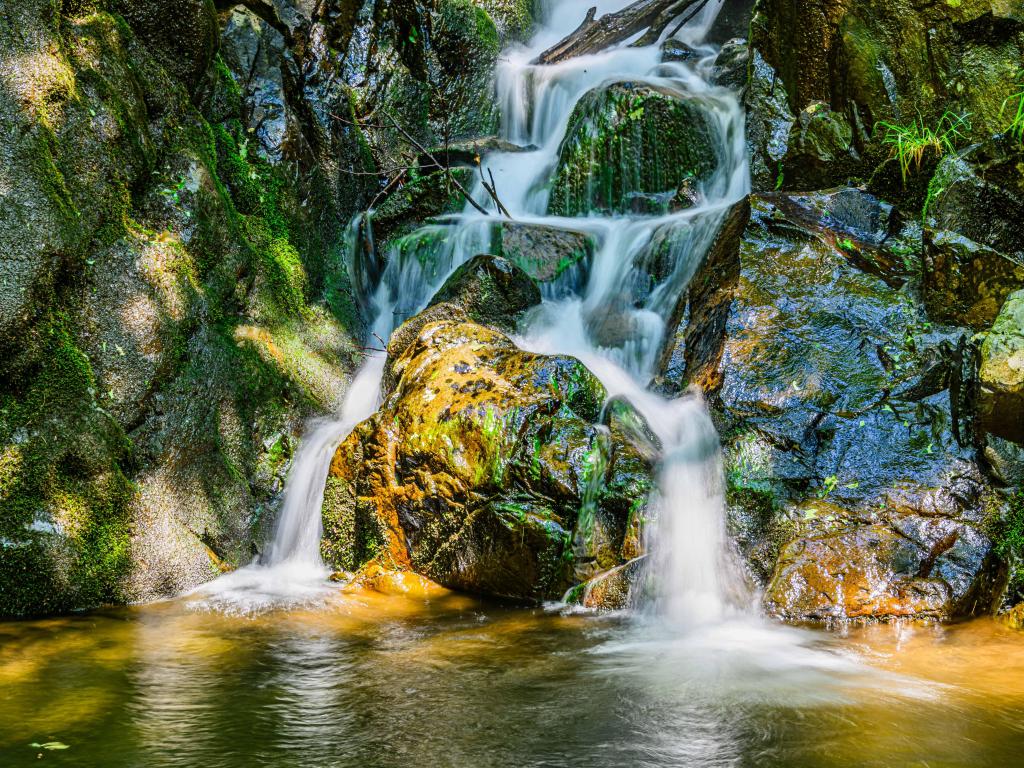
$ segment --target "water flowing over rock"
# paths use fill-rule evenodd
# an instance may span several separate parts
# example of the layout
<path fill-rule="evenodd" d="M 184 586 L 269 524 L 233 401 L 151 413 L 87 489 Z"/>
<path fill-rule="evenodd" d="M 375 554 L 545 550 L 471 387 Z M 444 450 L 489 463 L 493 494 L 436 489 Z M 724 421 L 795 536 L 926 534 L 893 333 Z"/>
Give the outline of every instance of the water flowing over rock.
<path fill-rule="evenodd" d="M 486 322 L 506 328 L 524 308 L 540 302 L 540 294 L 527 276 L 505 260 L 481 255 L 457 270 L 437 294 L 430 307 L 397 330 L 391 340 L 385 376 L 386 398 L 378 414 L 358 427 L 339 448 L 332 464 L 324 506 L 323 557 L 338 568 L 354 570 L 373 558 L 389 567 L 410 568 L 442 585 L 475 593 L 525 600 L 556 599 L 584 573 L 611 568 L 638 554 L 637 518 L 650 483 L 652 457 L 642 458 L 621 421 L 624 417 L 638 435 L 645 431 L 624 405 L 610 410 L 609 427 L 599 426 L 605 389 L 577 359 L 534 355 L 519 350 L 505 334 L 477 323 Z"/>
<path fill-rule="evenodd" d="M 576 215 L 597 211 L 608 213 L 630 211 L 635 196 L 669 193 L 669 198 L 686 180 L 705 181 L 718 164 L 707 118 L 699 101 L 685 99 L 644 86 L 632 84 L 618 84 L 589 93 L 574 110 L 560 153 L 559 168 L 553 183 L 550 212 L 555 215 Z"/>
<path fill-rule="evenodd" d="M 941 615 L 990 610 L 1001 589 L 1003 573 L 989 556 L 990 544 L 981 532 L 988 485 L 976 466 L 964 398 L 971 385 L 954 361 L 967 342 L 967 334 L 931 326 L 920 300 L 907 290 L 906 266 L 886 251 L 900 240 L 886 221 L 892 210 L 857 190 L 798 196 L 772 195 L 753 198 L 753 218 L 743 237 L 735 271 L 723 265 L 712 272 L 720 281 L 692 297 L 691 323 L 729 311 L 725 322 L 704 323 L 704 341 L 693 349 L 706 357 L 700 381 L 713 393 L 712 406 L 724 436 L 732 529 L 758 575 L 769 582 L 765 605 L 780 616 L 809 619 Z M 948 549 L 960 569 L 954 577 L 931 566 Z M 913 545 L 901 541 L 922 525 L 942 533 L 915 533 Z"/>

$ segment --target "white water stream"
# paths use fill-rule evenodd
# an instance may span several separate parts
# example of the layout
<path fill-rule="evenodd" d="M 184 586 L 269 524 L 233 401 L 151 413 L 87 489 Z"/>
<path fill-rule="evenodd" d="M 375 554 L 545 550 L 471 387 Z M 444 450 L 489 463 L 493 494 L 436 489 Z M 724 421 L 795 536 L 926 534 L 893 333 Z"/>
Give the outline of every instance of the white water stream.
<path fill-rule="evenodd" d="M 574 0 L 547 0 L 545 22 L 530 45 L 506 51 L 496 75 L 503 138 L 534 151 L 488 154 L 483 167 L 493 173 L 501 199 L 516 221 L 546 224 L 591 233 L 599 244 L 585 283 L 546 301 L 527 321 L 517 342 L 530 351 L 577 356 L 602 380 L 611 395 L 623 394 L 642 412 L 663 443 L 664 454 L 654 506 L 657 520 L 649 534 L 657 587 L 655 603 L 661 616 L 690 626 L 718 621 L 730 613 L 743 591 L 738 570 L 732 564 L 725 531 L 722 469 L 717 435 L 698 393 L 669 402 L 647 390 L 666 331 L 666 320 L 715 235 L 727 208 L 750 191 L 742 111 L 735 94 L 708 82 L 715 50 L 699 47 L 723 0 L 713 1 L 678 37 L 702 52 L 691 64 L 663 63 L 660 47 L 624 47 L 545 68 L 528 63 L 579 25 L 584 7 Z M 703 105 L 713 136 L 718 169 L 701 186 L 701 205 L 674 215 L 556 218 L 547 216 L 549 185 L 573 108 L 586 93 L 618 81 L 645 84 Z M 324 593 L 326 572 L 319 553 L 323 489 L 333 451 L 352 429 L 377 409 L 383 355 L 370 357 L 347 394 L 340 418 L 312 424 L 296 457 L 273 544 L 261 560 L 198 591 L 207 604 L 251 610 L 315 599 Z M 491 210 L 487 217 L 470 208 L 450 223 L 425 228 L 415 247 L 386 254 L 386 267 L 373 295 L 374 333 L 385 340 L 397 324 L 423 307 L 455 267 L 489 248 L 491 229 L 500 216 L 479 183 L 472 196 Z M 672 239 L 670 277 L 639 301 L 628 293 L 636 260 L 656 235 Z M 601 329 L 612 318 L 621 330 L 613 343 L 600 343 Z M 622 9 L 626 0 L 596 1 L 599 14 Z"/>

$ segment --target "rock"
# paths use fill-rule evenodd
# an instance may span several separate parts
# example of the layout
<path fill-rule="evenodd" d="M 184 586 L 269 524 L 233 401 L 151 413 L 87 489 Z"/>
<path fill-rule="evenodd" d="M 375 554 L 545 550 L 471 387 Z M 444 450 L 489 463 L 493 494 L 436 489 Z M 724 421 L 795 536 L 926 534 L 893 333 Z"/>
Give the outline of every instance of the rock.
<path fill-rule="evenodd" d="M 558 168 L 553 183 L 549 212 L 554 215 L 570 216 L 598 211 L 609 213 L 628 211 L 633 193 L 674 192 L 687 178 L 706 180 L 719 164 L 704 106 L 696 98 L 682 99 L 647 86 L 619 83 L 592 91 L 581 100 L 570 118 L 568 131 L 561 147 Z"/>
<path fill-rule="evenodd" d="M 585 282 L 596 248 L 596 240 L 593 236 L 583 232 L 542 225 L 511 222 L 504 222 L 494 225 L 491 252 L 514 263 L 540 284 L 542 291 L 553 297 L 567 290 L 579 290 Z"/>
<path fill-rule="evenodd" d="M 634 593 L 636 585 L 644 574 L 646 557 L 640 557 L 598 576 L 593 579 L 570 590 L 565 597 L 566 603 L 600 611 L 613 611 L 624 610 L 635 605 Z"/>
<path fill-rule="evenodd" d="M 524 353 L 502 334 L 472 323 L 444 321 L 425 325 L 392 366 L 396 383 L 379 412 L 341 444 L 332 464 L 325 502 L 323 552 L 329 561 L 353 570 L 372 557 L 387 567 L 408 568 L 444 586 L 463 591 L 529 601 L 558 598 L 574 583 L 574 542 L 588 541 L 588 527 L 598 520 L 603 525 L 595 560 L 619 566 L 629 520 L 623 513 L 635 500 L 622 498 L 622 489 L 637 487 L 619 468 L 627 462 L 625 451 L 636 450 L 597 425 L 605 390 L 577 360 Z"/>
<path fill-rule="evenodd" d="M 759 51 L 752 50 L 749 81 L 744 100 L 747 116 L 747 143 L 750 156 L 752 189 L 758 193 L 781 188 L 785 182 L 783 165 L 788 149 L 788 140 L 797 119 L 790 108 L 784 84 L 775 71 L 765 60 Z"/>
<path fill-rule="evenodd" d="M 1024 445 L 1008 441 L 988 433 L 985 437 L 985 444 L 983 450 L 984 459 L 989 470 L 998 482 L 1006 487 L 1024 488 Z"/>
<path fill-rule="evenodd" d="M 1024 286 L 1024 264 L 1008 256 L 956 232 L 927 229 L 924 234 L 925 254 L 924 285 L 926 306 L 930 315 L 935 321 L 969 326 L 977 330 L 987 329 L 995 320 L 1001 307 L 1012 291 Z"/>
<path fill-rule="evenodd" d="M 716 236 L 685 291 L 681 295 L 666 325 L 669 330 L 659 361 L 659 388 L 666 394 L 679 394 L 693 383 L 708 391 L 715 390 L 718 367 L 717 351 L 721 349 L 721 341 L 731 302 L 731 291 L 738 276 L 740 242 L 750 217 L 750 201 L 743 199 L 726 212 Z"/>
<path fill-rule="evenodd" d="M 1005 586 L 1005 578 L 989 555 L 991 544 L 976 529 L 950 520 L 908 516 L 884 522 L 857 521 L 834 531 L 797 538 L 784 548 L 764 597 L 765 608 L 774 615 L 791 620 L 823 620 L 925 618 L 943 619 L 994 612 Z"/>
<path fill-rule="evenodd" d="M 127 21 L 138 37 L 144 41 L 162 65 L 188 87 L 194 89 L 199 83 L 211 62 L 217 49 L 218 25 L 214 0 L 111 0 L 110 7 Z"/>
<path fill-rule="evenodd" d="M 699 51 L 679 40 L 672 38 L 668 38 L 660 45 L 661 51 L 662 61 L 670 63 L 696 63 L 702 57 Z"/>
<path fill-rule="evenodd" d="M 242 92 L 245 109 L 245 123 L 258 140 L 259 150 L 270 160 L 279 161 L 283 158 L 293 122 L 287 103 L 284 80 L 286 41 L 281 32 L 274 28 L 248 8 L 240 5 L 231 10 L 222 34 L 221 55 L 227 67 L 234 75 Z"/>
<path fill-rule="evenodd" d="M 1000 617 L 1001 621 L 1009 628 L 1017 630 L 1024 630 L 1024 602 L 1016 606 L 1004 614 Z"/>
<path fill-rule="evenodd" d="M 855 133 L 856 146 L 861 150 L 880 120 L 906 125 L 921 116 L 932 126 L 944 112 L 970 114 L 974 137 L 986 137 L 1005 129 L 1005 118 L 1000 113 L 1005 97 L 1014 92 L 1018 63 L 1024 53 L 1024 24 L 1012 5 L 995 0 L 979 0 L 921 5 L 908 0 L 869 0 L 853 3 L 843 0 L 828 0 L 810 5 L 782 0 L 759 0 L 751 26 L 751 46 L 779 75 L 786 88 L 792 110 L 798 113 L 813 102 L 824 101 L 846 116 Z"/>
<path fill-rule="evenodd" d="M 712 80 L 717 85 L 731 88 L 738 92 L 742 92 L 746 89 L 751 56 L 751 52 L 746 40 L 742 38 L 735 38 L 725 42 L 716 58 L 712 72 Z"/>
<path fill-rule="evenodd" d="M 478 255 L 458 268 L 448 279 L 435 296 L 427 308 L 442 304 L 451 304 L 459 307 L 475 322 L 505 331 L 514 331 L 519 317 L 527 310 L 541 303 L 540 290 L 524 270 L 506 259 L 488 255 Z"/>
<path fill-rule="evenodd" d="M 466 188 L 470 187 L 475 172 L 468 168 L 453 168 L 450 176 L 444 171 L 435 172 L 405 185 L 387 197 L 371 214 L 373 235 L 379 249 L 385 251 L 394 246 L 397 239 L 415 233 L 423 224 L 446 214 L 461 212 L 466 204 L 465 198 L 452 181 L 452 177 Z"/>
<path fill-rule="evenodd" d="M 707 42 L 716 45 L 725 45 L 728 41 L 738 38 L 746 38 L 749 33 L 750 24 L 755 4 L 754 0 L 724 0 L 707 34 Z"/>
<path fill-rule="evenodd" d="M 836 190 L 814 195 L 771 195 L 752 198 L 753 213 L 736 257 L 723 259 L 715 268 L 698 272 L 683 328 L 686 380 L 703 386 L 723 437 L 732 528 L 757 575 L 771 574 L 779 548 L 796 536 L 807 540 L 824 534 L 799 534 L 805 509 L 828 504 L 837 511 L 831 516 L 849 521 L 855 540 L 861 527 L 913 517 L 979 524 L 985 513 L 986 481 L 976 463 L 963 395 L 970 387 L 962 361 L 971 358 L 965 333 L 934 328 L 898 273 L 883 267 L 885 232 L 900 223 L 885 206 L 861 192 Z M 819 552 L 857 549 L 844 534 L 839 541 L 828 537 Z M 806 567 L 792 550 L 786 574 L 798 574 Z M 913 610 L 932 611 L 939 593 L 926 592 L 926 601 Z M 888 612 L 887 603 L 856 610 Z M 786 576 L 780 583 L 788 584 L 799 575 Z"/>
<path fill-rule="evenodd" d="M 979 422 L 983 429 L 998 437 L 1024 444 L 1024 289 L 1010 295 L 982 345 L 982 361 L 980 373 Z"/>
<path fill-rule="evenodd" d="M 959 154 L 945 158 L 939 166 L 929 188 L 929 202 L 926 213 L 930 228 L 951 231 L 1004 255 L 1017 266 L 1015 271 L 1009 264 L 998 268 L 992 258 L 985 258 L 984 281 L 991 284 L 993 279 L 1018 287 L 1024 286 L 1024 237 L 1018 224 L 1024 217 L 1024 151 L 1008 137 L 1001 137 L 972 147 Z M 1013 278 L 1000 277 L 1013 273 Z"/>
<path fill-rule="evenodd" d="M 783 167 L 786 189 L 818 189 L 828 187 L 838 182 L 845 182 L 856 169 L 861 159 L 853 145 L 853 131 L 845 116 L 830 110 L 825 102 L 812 102 L 800 112 L 792 128 L 788 142 L 789 149 Z"/>

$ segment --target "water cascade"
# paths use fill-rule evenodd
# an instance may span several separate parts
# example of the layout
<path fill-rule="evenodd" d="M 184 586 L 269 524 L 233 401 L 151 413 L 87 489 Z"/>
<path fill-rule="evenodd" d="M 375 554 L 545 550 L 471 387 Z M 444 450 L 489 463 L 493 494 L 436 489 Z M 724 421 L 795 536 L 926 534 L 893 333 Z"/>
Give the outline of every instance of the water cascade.
<path fill-rule="evenodd" d="M 611 395 L 625 395 L 646 417 L 665 446 L 655 503 L 658 518 L 648 533 L 655 589 L 653 603 L 661 614 L 681 622 L 701 622 L 721 617 L 742 590 L 727 549 L 721 464 L 717 435 L 698 393 L 669 401 L 649 391 L 671 311 L 710 246 L 729 207 L 750 191 L 742 113 L 736 94 L 709 81 L 716 50 L 701 44 L 722 3 L 713 2 L 677 35 L 698 54 L 685 63 L 663 61 L 662 46 L 623 47 L 549 66 L 534 66 L 531 60 L 580 24 L 580 4 L 566 0 L 548 0 L 544 25 L 529 45 L 506 52 L 496 74 L 502 138 L 525 149 L 521 152 L 494 152 L 483 158 L 484 175 L 493 173 L 500 198 L 515 221 L 585 232 L 598 244 L 586 274 L 546 294 L 544 303 L 527 321 L 517 342 L 528 351 L 578 356 L 603 382 Z M 706 122 L 714 170 L 697 183 L 697 204 L 685 210 L 644 215 L 611 211 L 599 215 L 585 199 L 582 216 L 549 216 L 552 181 L 574 109 L 587 95 L 617 83 L 639 85 L 696 105 Z M 383 355 L 370 356 L 347 394 L 341 417 L 311 425 L 287 485 L 283 510 L 271 548 L 257 563 L 202 590 L 205 595 L 247 600 L 245 590 L 254 590 L 265 599 L 305 597 L 322 586 L 325 573 L 319 553 L 323 488 L 333 450 L 361 420 L 369 417 L 377 406 Z M 357 263 L 354 273 L 368 277 L 364 288 L 376 338 L 387 339 L 397 325 L 423 308 L 454 268 L 490 247 L 493 228 L 503 218 L 478 180 L 470 194 L 492 214 L 486 217 L 467 205 L 462 215 L 425 227 L 393 247 L 380 261 L 384 269 Z M 640 296 L 630 290 L 644 261 L 657 246 L 668 258 L 667 275 Z M 598 13 L 615 12 L 625 6 L 621 0 L 598 2 Z M 589 182 L 583 198 L 595 195 Z M 353 244 L 354 259 L 365 258 Z M 617 332 L 605 332 L 612 322 Z"/>

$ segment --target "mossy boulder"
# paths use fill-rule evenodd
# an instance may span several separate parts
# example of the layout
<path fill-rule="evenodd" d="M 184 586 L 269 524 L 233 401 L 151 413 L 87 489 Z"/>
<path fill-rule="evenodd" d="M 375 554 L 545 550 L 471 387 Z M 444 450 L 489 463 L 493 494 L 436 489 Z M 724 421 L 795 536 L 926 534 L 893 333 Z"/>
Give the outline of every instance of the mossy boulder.
<path fill-rule="evenodd" d="M 528 601 L 559 597 L 575 582 L 574 541 L 601 541 L 603 550 L 586 556 L 618 566 L 628 521 L 622 513 L 634 500 L 619 499 L 615 440 L 606 456 L 606 435 L 597 425 L 605 390 L 576 359 L 535 355 L 521 351 L 504 334 L 472 323 L 444 320 L 425 325 L 392 365 L 396 382 L 378 414 L 358 428 L 339 448 L 332 464 L 324 512 L 324 555 L 332 562 L 354 568 L 372 556 L 390 567 L 409 568 L 449 588 Z M 611 518 L 617 524 L 605 526 L 600 537 L 582 527 Z M 351 541 L 374 541 L 374 546 L 352 549 Z"/>
<path fill-rule="evenodd" d="M 1024 291 L 1017 291 L 1008 297 L 982 346 L 982 360 L 980 374 L 981 391 L 979 398 L 979 412 L 981 425 L 987 431 L 999 437 L 1024 444 Z"/>
<path fill-rule="evenodd" d="M 594 90 L 582 98 L 570 118 L 551 192 L 549 211 L 552 215 L 573 216 L 594 212 L 619 213 L 631 211 L 635 196 L 666 193 L 670 198 L 685 181 L 706 181 L 719 165 L 706 107 L 697 98 L 685 98 L 647 86 L 620 83 Z"/>
<path fill-rule="evenodd" d="M 443 304 L 456 305 L 474 322 L 511 332 L 515 330 L 518 318 L 527 310 L 541 303 L 541 297 L 538 288 L 523 269 L 503 258 L 482 254 L 471 259 L 456 269 L 434 296 L 428 308 Z"/>
<path fill-rule="evenodd" d="M 596 249 L 596 239 L 588 233 L 550 226 L 515 222 L 503 222 L 496 225 L 493 230 L 491 252 L 507 259 L 521 268 L 541 286 L 542 291 L 550 295 L 557 295 L 567 290 L 580 289 L 585 280 Z"/>

